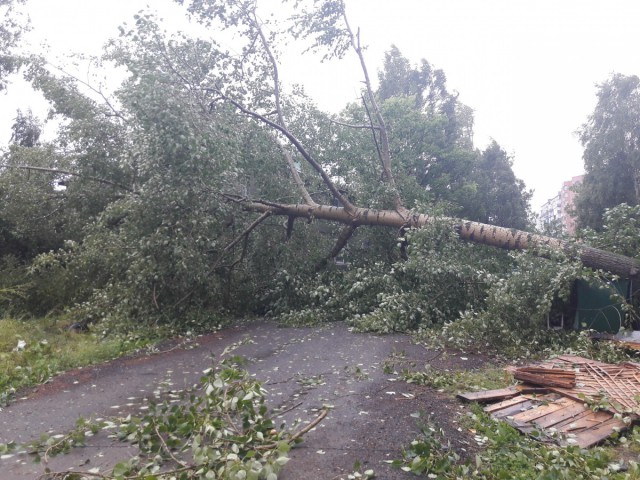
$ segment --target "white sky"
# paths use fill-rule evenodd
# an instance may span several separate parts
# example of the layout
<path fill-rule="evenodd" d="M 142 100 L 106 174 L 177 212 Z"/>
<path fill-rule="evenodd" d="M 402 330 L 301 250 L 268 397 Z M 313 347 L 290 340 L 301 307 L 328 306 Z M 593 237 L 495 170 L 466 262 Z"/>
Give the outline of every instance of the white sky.
<path fill-rule="evenodd" d="M 532 204 L 536 212 L 541 204 L 558 192 L 563 181 L 582 173 L 582 149 L 574 133 L 585 122 L 595 105 L 595 84 L 604 81 L 611 73 L 640 74 L 640 56 L 638 52 L 638 33 L 640 29 L 640 0 L 345 0 L 352 26 L 361 28 L 362 42 L 370 46 L 366 54 L 372 77 L 381 64 L 384 52 L 394 43 L 414 64 L 423 58 L 447 74 L 449 89 L 459 91 L 460 100 L 475 110 L 475 142 L 482 149 L 492 137 L 515 158 L 514 170 L 535 192 Z M 46 39 L 52 57 L 72 52 L 97 53 L 109 37 L 117 36 L 117 26 L 148 4 L 175 23 L 181 9 L 168 0 L 28 0 L 27 9 L 34 27 L 28 41 L 35 46 Z M 283 79 L 305 84 L 307 92 L 324 109 L 337 110 L 358 96 L 360 78 L 355 58 L 320 65 L 314 58 L 302 58 L 296 53 L 286 58 L 280 73 Z M 4 142 L 16 108 L 43 111 L 42 103 L 32 91 L 17 82 L 0 99 L 0 144 Z M 266 7 L 279 6 L 279 0 L 257 0 Z"/>

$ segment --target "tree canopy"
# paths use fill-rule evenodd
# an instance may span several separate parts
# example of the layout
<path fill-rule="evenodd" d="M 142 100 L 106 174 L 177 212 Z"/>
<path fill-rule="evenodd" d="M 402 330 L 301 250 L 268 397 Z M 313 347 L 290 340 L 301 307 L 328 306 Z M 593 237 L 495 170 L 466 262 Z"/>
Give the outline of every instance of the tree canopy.
<path fill-rule="evenodd" d="M 16 13 L 15 6 L 19 3 L 24 3 L 26 0 L 0 0 L 0 14 L 2 19 L 0 22 L 0 92 L 6 88 L 6 77 L 17 70 L 21 62 L 18 57 L 13 54 L 12 49 L 17 45 L 24 30 L 28 27 L 28 23 Z"/>
<path fill-rule="evenodd" d="M 620 204 L 636 205 L 640 204 L 640 80 L 636 75 L 627 76 L 620 74 L 614 74 L 606 81 L 599 85 L 597 95 L 598 100 L 594 111 L 580 131 L 580 139 L 584 148 L 584 162 L 586 174 L 579 192 L 576 203 L 578 219 L 581 226 L 601 229 L 604 210 Z"/>
<path fill-rule="evenodd" d="M 351 28 L 342 1 L 298 2 L 288 25 L 258 17 L 254 1 L 179 1 L 194 18 L 214 34 L 230 29 L 239 43 L 234 54 L 213 39 L 184 34 L 168 35 L 153 14 L 141 12 L 109 45 L 102 60 L 125 70 L 128 76 L 113 96 L 70 76 L 54 73 L 44 59 L 32 58 L 25 76 L 43 93 L 61 127 L 53 141 L 41 142 L 37 136 L 37 121 L 21 114 L 16 120 L 13 144 L 3 156 L 0 171 L 0 233 L 6 238 L 0 249 L 7 281 L 27 292 L 10 305 L 37 314 L 70 308 L 84 320 L 176 322 L 185 325 L 222 312 L 276 312 L 284 315 L 322 305 L 327 315 L 377 315 L 375 325 L 384 325 L 390 312 L 401 312 L 411 301 L 421 313 L 394 325 L 409 327 L 452 319 L 471 306 L 482 307 L 488 290 L 482 284 L 502 272 L 514 272 L 514 260 L 502 251 L 459 246 L 453 239 L 458 237 L 505 248 L 554 248 L 573 256 L 571 244 L 515 230 L 529 228 L 529 193 L 512 172 L 512 160 L 495 141 L 482 152 L 473 147 L 473 111 L 448 90 L 444 73 L 424 61 L 414 66 L 393 45 L 388 52 L 376 87 L 368 70 L 359 33 Z M 325 57 L 352 55 L 363 69 L 362 101 L 348 105 L 338 114 L 323 113 L 300 89 L 287 87 L 278 62 L 278 48 L 288 37 L 297 39 Z M 598 267 L 603 253 L 580 246 L 576 254 L 586 265 Z M 637 267 L 613 255 L 605 266 L 627 272 Z M 384 287 L 384 306 L 371 293 Z M 437 300 L 429 301 L 427 293 L 438 291 Z M 340 271 L 337 257 L 350 273 Z M 423 226 L 428 233 L 414 234 Z"/>

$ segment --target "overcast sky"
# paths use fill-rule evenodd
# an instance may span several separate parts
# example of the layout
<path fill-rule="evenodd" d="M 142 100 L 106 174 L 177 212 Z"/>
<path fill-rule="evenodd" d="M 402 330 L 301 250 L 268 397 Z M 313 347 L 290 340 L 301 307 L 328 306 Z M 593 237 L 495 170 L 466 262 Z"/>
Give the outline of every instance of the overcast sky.
<path fill-rule="evenodd" d="M 424 58 L 447 74 L 449 89 L 458 91 L 460 100 L 475 110 L 475 145 L 482 149 L 492 137 L 514 157 L 514 171 L 535 192 L 533 206 L 536 212 L 543 202 L 557 193 L 563 181 L 582 173 L 582 149 L 575 135 L 595 106 L 596 84 L 605 81 L 611 73 L 640 74 L 640 56 L 638 52 L 638 33 L 640 29 L 640 0 L 345 0 L 352 27 L 360 27 L 362 41 L 369 46 L 366 54 L 371 72 L 379 68 L 385 51 L 394 43 L 414 64 Z M 33 46 L 47 41 L 51 58 L 74 51 L 97 54 L 106 39 L 117 35 L 117 26 L 148 4 L 176 26 L 180 8 L 169 0 L 27 0 L 27 8 L 34 28 L 28 39 Z M 296 52 L 285 58 L 281 73 L 283 79 L 301 83 L 321 107 L 335 111 L 356 98 L 360 87 L 359 71 L 353 57 L 322 65 L 311 58 L 303 58 Z M 26 87 L 17 83 L 0 100 L 0 132 L 6 132 L 16 108 L 42 110 L 42 105 Z M 267 9 L 279 5 L 278 0 L 258 0 Z"/>

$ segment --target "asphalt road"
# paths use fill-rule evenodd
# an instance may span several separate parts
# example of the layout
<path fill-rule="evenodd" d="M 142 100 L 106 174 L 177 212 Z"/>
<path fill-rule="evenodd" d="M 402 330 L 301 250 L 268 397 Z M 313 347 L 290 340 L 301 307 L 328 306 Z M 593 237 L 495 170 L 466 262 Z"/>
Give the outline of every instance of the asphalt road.
<path fill-rule="evenodd" d="M 149 399 L 159 398 L 165 393 L 191 387 L 198 382 L 203 370 L 211 366 L 211 355 L 219 357 L 227 346 L 237 345 L 233 354 L 245 357 L 249 362 L 246 368 L 262 382 L 267 390 L 269 405 L 275 412 L 289 410 L 275 422 L 300 420 L 304 423 L 313 421 L 319 408 L 326 403 L 334 406 L 321 424 L 304 436 L 304 441 L 290 452 L 291 460 L 278 477 L 284 480 L 322 480 L 346 478 L 357 460 L 364 468 L 372 468 L 379 479 L 401 479 L 412 477 L 391 467 L 384 461 L 401 458 L 401 449 L 417 436 L 423 419 L 427 416 L 437 419 L 440 426 L 458 438 L 458 448 L 464 448 L 465 439 L 455 421 L 463 407 L 450 397 L 430 389 L 405 383 L 392 373 L 384 373 L 384 361 L 395 358 L 404 365 L 432 363 L 436 368 L 466 368 L 481 363 L 481 358 L 445 356 L 413 344 L 409 336 L 398 334 L 381 336 L 351 333 L 345 325 L 338 323 L 316 328 L 279 328 L 270 322 L 254 322 L 201 337 L 194 343 L 179 346 L 151 355 L 119 359 L 103 365 L 71 371 L 36 389 L 0 412 L 0 443 L 12 441 L 22 444 L 39 437 L 42 432 L 65 433 L 73 429 L 78 418 L 90 419 L 120 417 L 139 413 Z M 30 455 L 18 454 L 0 460 L 0 480 L 36 479 L 48 467 L 53 471 L 98 469 L 107 473 L 113 465 L 136 454 L 135 447 L 109 439 L 105 432 L 91 438 L 86 447 L 73 449 L 69 454 L 52 457 L 47 465 L 33 463 Z"/>

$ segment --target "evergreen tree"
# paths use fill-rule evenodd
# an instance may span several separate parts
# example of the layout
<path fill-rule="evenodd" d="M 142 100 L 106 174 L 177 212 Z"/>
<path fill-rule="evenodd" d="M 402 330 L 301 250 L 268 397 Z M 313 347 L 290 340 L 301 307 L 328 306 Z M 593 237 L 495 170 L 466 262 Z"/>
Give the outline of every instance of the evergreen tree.
<path fill-rule="evenodd" d="M 521 229 L 531 228 L 529 204 L 531 192 L 526 190 L 524 182 L 516 177 L 512 169 L 512 160 L 502 148 L 494 140 L 479 156 L 475 165 L 474 178 L 477 184 L 476 205 L 477 211 L 474 215 L 470 215 L 470 219 L 499 226 Z"/>

